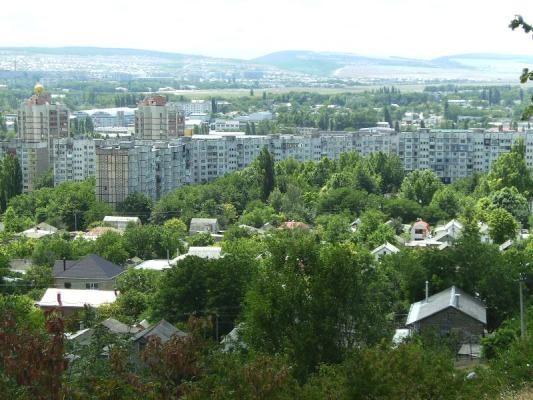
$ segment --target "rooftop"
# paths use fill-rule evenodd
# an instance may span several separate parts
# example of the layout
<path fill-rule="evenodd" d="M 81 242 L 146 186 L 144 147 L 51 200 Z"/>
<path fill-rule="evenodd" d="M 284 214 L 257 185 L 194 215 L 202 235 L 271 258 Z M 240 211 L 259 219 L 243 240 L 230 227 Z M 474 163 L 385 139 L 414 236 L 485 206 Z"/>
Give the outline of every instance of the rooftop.
<path fill-rule="evenodd" d="M 86 305 L 93 307 L 98 307 L 104 304 L 109 304 L 114 302 L 118 296 L 118 292 L 114 291 L 94 290 L 70 289 L 66 289 L 48 288 L 40 301 L 35 304 L 41 307 L 54 307 L 77 308 L 82 308 Z"/>
<path fill-rule="evenodd" d="M 123 268 L 95 254 L 90 254 L 79 260 L 57 260 L 54 265 L 53 270 L 54 278 L 98 279 L 106 280 L 114 278 L 123 272 Z"/>
<path fill-rule="evenodd" d="M 486 325 L 486 309 L 483 303 L 479 300 L 467 294 L 455 286 L 451 286 L 450 288 L 431 296 L 427 300 L 423 300 L 412 304 L 407 318 L 406 325 L 408 326 L 431 316 L 450 307 L 452 307 L 462 312 Z"/>

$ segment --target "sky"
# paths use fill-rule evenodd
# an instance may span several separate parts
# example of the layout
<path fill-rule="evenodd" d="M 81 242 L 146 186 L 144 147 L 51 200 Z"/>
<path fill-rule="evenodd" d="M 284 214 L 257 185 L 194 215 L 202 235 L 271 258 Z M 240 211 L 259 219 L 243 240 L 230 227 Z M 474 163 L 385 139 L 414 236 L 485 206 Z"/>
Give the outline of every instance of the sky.
<path fill-rule="evenodd" d="M 3 1 L 0 14 L 0 46 L 87 46 L 135 48 L 220 57 L 249 59 L 273 52 L 287 50 L 304 50 L 353 53 L 363 55 L 408 57 L 426 59 L 447 55 L 469 53 L 533 54 L 533 41 L 530 35 L 509 29 L 508 24 L 515 14 L 521 14 L 526 21 L 533 22 L 533 0 L 268 0 L 173 0 L 144 1 L 130 0 L 24 0 L 22 1 Z"/>

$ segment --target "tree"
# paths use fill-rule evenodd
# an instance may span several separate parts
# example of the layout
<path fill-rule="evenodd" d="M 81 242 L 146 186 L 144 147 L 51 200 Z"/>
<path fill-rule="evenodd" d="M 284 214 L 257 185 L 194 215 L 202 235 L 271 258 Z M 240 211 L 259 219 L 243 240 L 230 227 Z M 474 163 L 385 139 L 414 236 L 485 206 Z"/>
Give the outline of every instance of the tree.
<path fill-rule="evenodd" d="M 460 196 L 451 186 L 446 186 L 442 187 L 435 192 L 430 204 L 435 207 L 445 212 L 448 217 L 456 217 L 460 210 Z"/>
<path fill-rule="evenodd" d="M 502 208 L 496 208 L 490 212 L 488 217 L 489 233 L 490 237 L 494 240 L 495 243 L 500 244 L 504 242 L 509 239 L 515 239 L 519 225 L 511 213 L 506 210 Z"/>
<path fill-rule="evenodd" d="M 136 192 L 128 195 L 124 200 L 124 201 L 117 205 L 117 211 L 124 214 L 138 216 L 144 224 L 149 220 L 152 207 L 153 207 L 153 201 L 146 195 L 140 192 Z"/>
<path fill-rule="evenodd" d="M 0 113 L 0 134 L 4 134 L 7 133 L 7 127 L 5 117 L 6 116 L 2 113 Z"/>
<path fill-rule="evenodd" d="M 385 107 L 384 110 L 384 121 L 386 121 L 389 125 L 389 127 L 393 127 L 392 117 L 391 116 L 390 111 L 388 107 Z"/>
<path fill-rule="evenodd" d="M 489 198 L 493 206 L 503 208 L 513 215 L 521 224 L 525 226 L 528 224 L 529 210 L 527 199 L 522 195 L 518 191 L 514 186 L 509 187 L 505 187 L 491 194 Z"/>
<path fill-rule="evenodd" d="M 525 22 L 521 16 L 517 15 L 511 22 L 509 26 L 513 30 L 520 27 L 528 34 L 533 31 L 533 26 Z M 520 82 L 523 84 L 528 81 L 533 81 L 533 71 L 531 71 L 527 68 L 524 68 L 520 77 Z M 528 120 L 533 114 L 533 95 L 531 99 L 531 103 L 524 111 L 522 117 L 523 120 Z"/>
<path fill-rule="evenodd" d="M 394 128 L 395 132 L 399 133 L 400 132 L 400 128 L 399 121 L 395 121 Z"/>
<path fill-rule="evenodd" d="M 321 246 L 312 233 L 299 230 L 284 230 L 268 239 L 267 251 L 270 255 L 264 260 L 265 266 L 259 269 L 259 275 L 246 297 L 245 320 L 246 324 L 245 339 L 254 349 L 272 354 L 286 354 L 290 363 L 294 363 L 296 376 L 302 380 L 321 363 L 332 363 L 341 361 L 347 349 L 379 340 L 385 334 L 387 324 L 381 309 L 384 298 L 376 290 L 377 271 L 369 267 L 371 261 L 368 254 L 357 252 L 351 244 Z"/>
<path fill-rule="evenodd" d="M 533 193 L 533 179 L 530 172 L 527 167 L 523 150 L 523 145 L 519 142 L 513 147 L 511 152 L 503 154 L 492 164 L 491 170 L 488 175 L 488 183 L 491 190 L 496 191 L 506 187 L 514 186 L 519 192 L 524 194 L 526 197 Z"/>
<path fill-rule="evenodd" d="M 54 186 L 54 181 L 53 168 L 49 168 L 46 172 L 35 179 L 34 183 L 34 187 L 35 189 L 39 189 L 48 187 L 49 188 L 53 188 Z"/>
<path fill-rule="evenodd" d="M 15 196 L 22 193 L 22 171 L 17 157 L 11 154 L 7 154 L 3 159 L 1 163 L 0 178 L 0 209 L 5 210 L 10 199 Z"/>
<path fill-rule="evenodd" d="M 123 236 L 115 232 L 110 231 L 105 233 L 97 239 L 94 243 L 94 252 L 104 258 L 116 264 L 121 265 L 125 263 L 129 256 Z"/>
<path fill-rule="evenodd" d="M 274 160 L 272 156 L 266 147 L 263 147 L 257 159 L 257 166 L 259 170 L 260 177 L 261 183 L 261 199 L 265 202 L 274 188 L 275 184 L 275 175 Z"/>
<path fill-rule="evenodd" d="M 401 196 L 407 199 L 415 201 L 422 205 L 429 205 L 436 191 L 443 186 L 438 176 L 432 170 L 426 169 L 424 170 L 415 170 L 408 174 L 404 179 L 400 188 L 400 192 Z"/>

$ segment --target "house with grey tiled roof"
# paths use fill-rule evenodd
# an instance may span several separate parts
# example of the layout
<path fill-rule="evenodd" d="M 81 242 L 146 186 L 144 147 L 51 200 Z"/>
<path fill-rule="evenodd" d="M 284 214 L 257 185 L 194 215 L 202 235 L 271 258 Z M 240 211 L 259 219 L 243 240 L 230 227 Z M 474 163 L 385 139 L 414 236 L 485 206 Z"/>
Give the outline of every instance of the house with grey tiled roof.
<path fill-rule="evenodd" d="M 116 278 L 125 270 L 123 268 L 95 254 L 90 254 L 79 260 L 57 260 L 54 265 L 53 270 L 54 286 L 57 288 L 114 290 Z"/>
<path fill-rule="evenodd" d="M 416 332 L 429 331 L 443 335 L 456 334 L 462 339 L 468 339 L 468 342 L 477 342 L 484 333 L 487 322 L 486 309 L 485 305 L 478 299 L 471 296 L 455 286 L 449 288 L 411 305 L 405 326 Z"/>
<path fill-rule="evenodd" d="M 188 334 L 180 330 L 173 325 L 166 321 L 167 320 L 162 319 L 157 323 L 137 333 L 131 338 L 134 343 L 135 349 L 139 352 L 143 350 L 146 344 L 151 337 L 158 338 L 163 344 L 167 342 L 174 337 L 184 337 Z"/>
<path fill-rule="evenodd" d="M 213 234 L 218 232 L 219 230 L 218 222 L 216 218 L 191 218 L 189 232 L 191 235 L 197 233 L 208 233 Z"/>

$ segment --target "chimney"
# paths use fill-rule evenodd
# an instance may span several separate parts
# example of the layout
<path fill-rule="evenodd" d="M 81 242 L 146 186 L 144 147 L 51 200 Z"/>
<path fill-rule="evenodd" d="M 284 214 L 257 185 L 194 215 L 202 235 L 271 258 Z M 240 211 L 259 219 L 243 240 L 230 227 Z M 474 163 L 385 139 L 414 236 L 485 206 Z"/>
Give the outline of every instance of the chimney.
<path fill-rule="evenodd" d="M 63 270 L 66 271 L 66 259 L 64 256 L 63 261 Z"/>
<path fill-rule="evenodd" d="M 425 299 L 426 303 L 428 302 L 429 294 L 429 283 L 426 279 L 425 284 Z"/>
<path fill-rule="evenodd" d="M 62 307 L 61 293 L 59 291 L 57 294 L 57 302 L 60 307 Z"/>
<path fill-rule="evenodd" d="M 458 308 L 459 308 L 460 304 L 460 296 L 462 295 L 458 294 L 455 294 L 455 307 Z"/>

